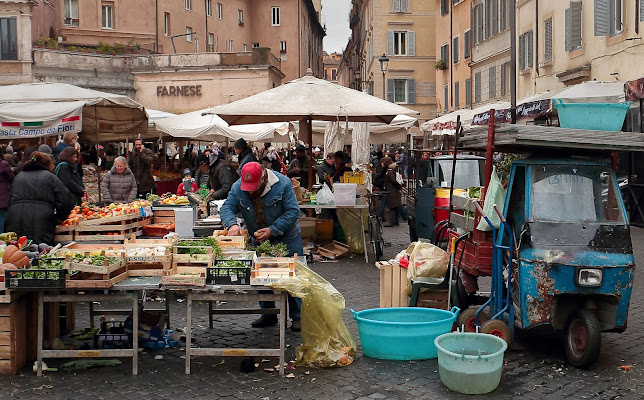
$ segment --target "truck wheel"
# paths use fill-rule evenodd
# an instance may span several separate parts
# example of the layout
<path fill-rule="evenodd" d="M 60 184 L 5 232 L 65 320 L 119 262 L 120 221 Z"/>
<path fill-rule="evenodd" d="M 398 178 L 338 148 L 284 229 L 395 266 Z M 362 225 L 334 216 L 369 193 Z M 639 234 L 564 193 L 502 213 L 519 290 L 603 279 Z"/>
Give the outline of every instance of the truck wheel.
<path fill-rule="evenodd" d="M 482 333 L 490 334 L 498 337 L 502 339 L 509 345 L 510 345 L 512 341 L 510 328 L 506 323 L 502 321 L 497 319 L 493 319 L 482 323 L 480 331 Z"/>
<path fill-rule="evenodd" d="M 415 219 L 411 218 L 410 217 L 408 221 L 409 229 L 410 242 L 414 242 L 418 241 L 418 238 L 415 223 Z"/>
<path fill-rule="evenodd" d="M 476 332 L 475 315 L 479 307 L 471 307 L 460 313 L 457 319 L 457 328 L 463 327 L 463 332 Z M 482 324 L 490 318 L 486 314 L 483 310 L 478 316 L 478 321 Z"/>
<path fill-rule="evenodd" d="M 587 309 L 582 308 L 575 311 L 570 317 L 567 323 L 565 345 L 566 359 L 574 366 L 578 368 L 587 368 L 598 360 L 601 343 L 601 332 L 599 322 L 594 313 Z"/>

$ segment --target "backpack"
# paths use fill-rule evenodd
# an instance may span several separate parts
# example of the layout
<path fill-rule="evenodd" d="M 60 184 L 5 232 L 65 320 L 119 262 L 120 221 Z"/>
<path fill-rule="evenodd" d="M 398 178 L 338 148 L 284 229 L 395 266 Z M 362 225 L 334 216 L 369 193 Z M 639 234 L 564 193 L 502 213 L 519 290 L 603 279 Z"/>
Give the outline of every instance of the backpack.
<path fill-rule="evenodd" d="M 384 189 L 385 183 L 385 175 L 381 173 L 377 175 L 374 181 L 374 185 L 379 188 L 382 189 Z"/>

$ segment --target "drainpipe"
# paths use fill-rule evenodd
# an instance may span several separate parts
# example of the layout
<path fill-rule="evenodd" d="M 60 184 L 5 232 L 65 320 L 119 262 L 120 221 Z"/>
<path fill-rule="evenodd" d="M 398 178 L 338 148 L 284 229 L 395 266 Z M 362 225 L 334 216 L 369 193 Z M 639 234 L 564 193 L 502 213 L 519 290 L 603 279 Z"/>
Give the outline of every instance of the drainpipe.
<path fill-rule="evenodd" d="M 534 56 L 535 60 L 535 66 L 536 76 L 539 77 L 539 43 L 539 0 L 535 0 L 535 52 Z M 536 80 L 535 83 L 536 86 Z"/>
<path fill-rule="evenodd" d="M 298 48 L 298 78 L 302 76 L 301 71 L 301 66 L 302 62 L 301 57 L 302 57 L 301 50 L 301 44 L 300 23 L 300 17 L 301 19 L 300 10 L 300 6 L 301 0 L 296 0 L 298 1 L 297 16 L 297 22 L 298 20 L 297 26 Z M 280 17 L 281 19 L 281 14 Z"/>
<path fill-rule="evenodd" d="M 155 52 L 158 53 L 159 33 L 159 23 L 158 18 L 159 20 L 158 9 L 158 0 L 155 0 Z"/>
<path fill-rule="evenodd" d="M 516 51 L 517 47 L 516 40 L 516 2 L 512 0 L 510 2 L 510 27 L 511 31 L 510 49 L 511 54 L 510 71 L 511 108 L 511 123 L 516 125 L 516 97 L 517 93 L 516 80 L 517 75 L 516 56 Z M 494 120 L 493 115 L 490 120 Z"/>
<path fill-rule="evenodd" d="M 205 23 L 205 38 L 204 42 L 205 52 L 207 52 L 209 51 L 208 46 L 208 42 L 209 38 L 208 33 L 208 21 L 207 4 L 208 0 L 204 0 Z"/>
<path fill-rule="evenodd" d="M 448 54 L 450 58 L 449 62 L 450 68 L 450 83 L 449 90 L 451 95 L 449 100 L 450 104 L 449 105 L 453 107 L 454 105 L 454 94 L 453 89 L 454 91 L 453 78 L 453 70 L 454 66 L 453 57 L 454 52 L 453 45 L 453 0 L 448 0 L 449 2 L 450 24 L 450 28 L 448 49 L 450 49 Z"/>

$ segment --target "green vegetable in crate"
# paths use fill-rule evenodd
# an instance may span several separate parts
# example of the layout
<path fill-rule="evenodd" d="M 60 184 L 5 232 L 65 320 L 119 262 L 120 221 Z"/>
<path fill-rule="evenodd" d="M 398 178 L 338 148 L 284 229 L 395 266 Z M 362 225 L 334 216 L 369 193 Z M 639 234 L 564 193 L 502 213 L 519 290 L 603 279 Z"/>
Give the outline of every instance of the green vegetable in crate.
<path fill-rule="evenodd" d="M 279 243 L 275 245 L 271 245 L 268 240 L 263 242 L 254 249 L 259 256 L 264 255 L 274 257 L 283 257 L 287 256 L 289 252 L 287 246 L 283 243 Z"/>
<path fill-rule="evenodd" d="M 212 252 L 215 254 L 215 258 L 221 258 L 223 254 L 218 244 L 217 240 L 213 237 L 206 237 L 196 240 L 182 240 L 178 241 L 176 245 L 178 254 L 207 254 L 207 249 L 208 247 L 212 248 Z"/>
<path fill-rule="evenodd" d="M 107 257 L 103 255 L 94 255 L 90 256 L 79 253 L 75 253 L 71 258 L 72 262 L 80 263 L 89 264 L 97 266 L 102 266 L 107 259 L 108 265 L 111 265 L 119 261 L 118 259 L 113 257 Z"/>

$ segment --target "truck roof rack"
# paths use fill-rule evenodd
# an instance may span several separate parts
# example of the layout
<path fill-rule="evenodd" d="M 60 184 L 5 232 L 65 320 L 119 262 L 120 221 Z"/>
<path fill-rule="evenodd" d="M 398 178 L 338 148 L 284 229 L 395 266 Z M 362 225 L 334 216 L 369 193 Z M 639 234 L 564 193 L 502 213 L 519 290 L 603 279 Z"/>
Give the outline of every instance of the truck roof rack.
<path fill-rule="evenodd" d="M 550 126 L 526 125 L 496 124 L 494 136 L 494 151 L 521 153 L 531 153 L 541 151 L 565 150 L 577 153 L 603 153 L 613 151 L 644 151 L 644 133 L 603 131 L 563 128 Z M 488 125 L 466 129 L 459 141 L 459 148 L 476 151 L 483 151 L 487 149 L 488 135 Z"/>

